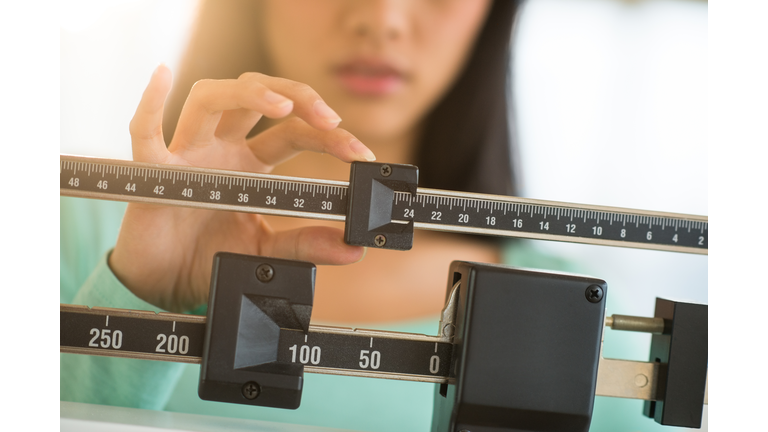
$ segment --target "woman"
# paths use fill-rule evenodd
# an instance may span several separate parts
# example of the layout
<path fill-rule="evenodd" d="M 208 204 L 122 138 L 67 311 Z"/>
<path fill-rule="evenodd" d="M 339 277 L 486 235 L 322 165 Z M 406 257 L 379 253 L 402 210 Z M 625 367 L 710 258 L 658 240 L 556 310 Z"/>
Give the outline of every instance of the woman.
<path fill-rule="evenodd" d="M 153 75 L 129 127 L 136 161 L 200 166 L 331 179 L 348 179 L 348 161 L 365 160 L 416 164 L 420 169 L 420 186 L 501 194 L 514 194 L 511 163 L 507 77 L 509 65 L 509 44 L 516 6 L 514 2 L 442 0 L 360 2 L 351 0 L 316 1 L 205 1 L 165 115 L 164 102 L 171 86 L 170 70 L 161 65 Z M 417 231 L 412 252 L 367 250 L 343 244 L 341 229 L 331 223 L 130 203 L 126 210 L 114 250 L 103 258 L 83 286 L 62 287 L 62 302 L 115 307 L 200 313 L 207 300 L 212 255 L 219 250 L 305 260 L 321 264 L 355 264 L 346 266 L 319 266 L 312 322 L 405 330 L 433 334 L 445 296 L 445 274 L 452 259 L 499 262 L 503 253 L 496 241 L 474 237 Z M 196 399 L 196 369 L 179 365 L 81 356 L 62 356 L 62 399 L 257 418 L 367 430 L 425 430 L 430 423 L 432 386 L 414 383 L 308 375 L 301 409 L 293 412 L 208 403 Z M 77 213 L 79 204 L 62 203 L 62 225 L 68 212 Z M 106 382 L 113 386 L 108 394 L 98 388 Z"/>
<path fill-rule="evenodd" d="M 202 33 L 193 37 L 176 91 L 169 104 L 164 130 L 173 135 L 166 154 L 159 131 L 159 110 L 170 79 L 161 67 L 151 83 L 131 125 L 135 159 L 147 162 L 175 163 L 331 179 L 348 179 L 348 161 L 374 159 L 395 163 L 414 163 L 420 167 L 420 186 L 491 193 L 512 193 L 505 88 L 513 5 L 500 1 L 492 12 L 490 1 L 471 2 L 441 1 L 363 3 L 350 1 L 235 3 L 227 10 L 249 18 L 246 26 L 233 26 L 234 17 L 222 17 L 219 2 L 204 5 L 198 27 Z M 292 232 L 325 245 L 296 251 L 272 250 L 280 245 L 293 244 L 296 237 L 267 236 L 263 229 L 244 236 L 265 221 L 278 233 L 319 222 L 163 208 L 168 221 L 190 213 L 201 218 L 173 230 L 163 223 L 154 206 L 129 205 L 110 265 L 117 276 L 141 298 L 169 310 L 185 311 L 206 303 L 210 270 L 193 274 L 194 269 L 208 269 L 213 252 L 223 250 L 304 259 L 321 264 L 347 264 L 361 260 L 363 251 L 338 244 L 339 231 Z M 408 254 L 371 250 L 367 259 L 351 267 L 319 269 L 314 319 L 339 323 L 368 323 L 436 316 L 444 299 L 444 275 L 451 259 L 498 261 L 497 249 L 475 239 L 419 232 L 414 240 L 415 250 Z M 225 42 L 211 44 L 209 37 L 223 28 L 245 29 L 236 39 L 258 42 L 250 49 L 227 47 Z M 197 256 L 158 253 L 172 243 L 181 250 L 201 251 Z M 261 116 L 281 119 L 291 112 L 293 118 L 277 125 L 262 121 Z M 201 79 L 221 76 L 240 79 L 198 82 L 190 92 L 191 84 Z M 213 55 L 198 41 L 202 40 L 228 55 Z M 254 59 L 248 63 L 231 66 L 233 58 Z M 296 153 L 296 147 L 330 154 Z M 244 137 L 256 124 L 259 129 L 247 142 Z M 176 279 L 168 281 L 168 267 L 180 270 L 171 272 Z M 471 60 L 473 46 L 482 47 Z M 490 21 L 481 33 L 486 16 Z M 253 25 L 258 16 L 263 24 Z"/>

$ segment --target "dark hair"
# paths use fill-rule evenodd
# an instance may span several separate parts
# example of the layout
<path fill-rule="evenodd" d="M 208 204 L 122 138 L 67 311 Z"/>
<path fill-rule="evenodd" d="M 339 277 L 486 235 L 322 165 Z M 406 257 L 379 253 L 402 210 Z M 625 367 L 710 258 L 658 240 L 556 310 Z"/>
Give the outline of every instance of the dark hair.
<path fill-rule="evenodd" d="M 508 195 L 516 192 L 512 165 L 513 139 L 509 123 L 512 118 L 508 98 L 511 89 L 509 83 L 511 37 L 518 2 L 507 0 L 495 0 L 492 6 L 466 65 L 453 86 L 427 115 L 414 162 L 420 169 L 419 187 Z M 163 126 L 167 143 L 171 139 L 183 104 L 193 84 L 203 78 L 217 79 L 236 78 L 243 72 L 254 71 L 268 72 L 269 68 L 260 43 L 263 39 L 254 18 L 260 14 L 260 3 L 252 0 L 208 0 L 201 3 L 197 19 L 166 107 Z M 257 133 L 263 126 L 261 122 L 251 133 Z"/>

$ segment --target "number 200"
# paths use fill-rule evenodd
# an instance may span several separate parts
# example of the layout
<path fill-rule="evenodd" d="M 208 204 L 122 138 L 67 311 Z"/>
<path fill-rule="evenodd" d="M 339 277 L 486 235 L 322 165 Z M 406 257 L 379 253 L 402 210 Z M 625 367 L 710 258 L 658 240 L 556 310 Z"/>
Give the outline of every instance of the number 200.
<path fill-rule="evenodd" d="M 156 352 L 163 353 L 167 352 L 171 354 L 178 352 L 183 355 L 187 353 L 189 348 L 189 338 L 185 335 L 178 337 L 174 334 L 167 336 L 164 334 L 158 334 L 157 339 L 159 342 L 155 350 Z"/>

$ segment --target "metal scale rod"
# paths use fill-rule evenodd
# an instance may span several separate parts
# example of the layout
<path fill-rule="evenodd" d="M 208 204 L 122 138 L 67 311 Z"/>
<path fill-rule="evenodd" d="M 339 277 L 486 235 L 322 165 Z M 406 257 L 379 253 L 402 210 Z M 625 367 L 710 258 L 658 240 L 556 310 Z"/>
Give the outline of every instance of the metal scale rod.
<path fill-rule="evenodd" d="M 516 237 L 703 254 L 708 254 L 708 217 L 701 216 L 536 200 L 513 197 L 418 188 L 416 196 L 401 191 L 394 194 L 392 222 L 398 223 L 414 222 L 414 227 L 420 229 L 510 237 Z M 131 161 L 60 155 L 60 195 L 132 202 L 137 202 L 341 221 L 346 219 L 349 182 L 311 179 L 190 167 L 140 163 Z"/>
<path fill-rule="evenodd" d="M 277 361 L 304 364 L 305 372 L 438 383 L 450 383 L 448 368 L 452 353 L 451 343 L 444 337 L 416 334 L 311 325 L 306 336 L 301 331 L 282 329 Z M 68 353 L 201 364 L 206 317 L 193 315 L 79 306 L 61 304 L 60 309 L 60 352 Z M 600 358 L 596 395 L 647 400 L 656 400 L 659 363 Z"/>

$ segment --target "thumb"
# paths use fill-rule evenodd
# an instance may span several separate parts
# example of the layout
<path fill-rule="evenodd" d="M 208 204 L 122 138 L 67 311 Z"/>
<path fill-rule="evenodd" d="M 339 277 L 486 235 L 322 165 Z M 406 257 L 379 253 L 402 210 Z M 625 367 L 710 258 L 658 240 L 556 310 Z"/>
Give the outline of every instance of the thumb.
<path fill-rule="evenodd" d="M 133 157 L 136 161 L 152 163 L 164 163 L 170 154 L 165 145 L 162 130 L 162 118 L 165 100 L 170 90 L 172 78 L 170 69 L 162 63 L 156 69 L 151 77 L 129 126 L 132 144 Z"/>
<path fill-rule="evenodd" d="M 327 227 L 305 227 L 287 231 L 275 232 L 266 238 L 262 246 L 261 255 L 278 257 L 288 259 L 307 261 L 317 264 L 326 264 L 337 265 L 350 264 L 360 261 L 365 256 L 365 248 L 345 244 L 343 240 L 343 231 L 335 228 Z"/>

